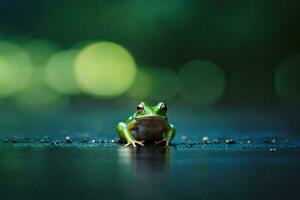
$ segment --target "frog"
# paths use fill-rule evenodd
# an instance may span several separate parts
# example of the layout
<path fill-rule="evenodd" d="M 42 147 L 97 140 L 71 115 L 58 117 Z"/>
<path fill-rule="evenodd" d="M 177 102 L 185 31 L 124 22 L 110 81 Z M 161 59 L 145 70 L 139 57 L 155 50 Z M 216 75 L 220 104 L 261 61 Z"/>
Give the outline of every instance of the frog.
<path fill-rule="evenodd" d="M 125 143 L 125 146 L 132 146 L 134 147 L 143 146 L 146 144 L 159 145 L 163 145 L 167 146 L 171 145 L 171 141 L 172 141 L 176 134 L 176 130 L 173 124 L 169 123 L 167 115 L 168 106 L 163 102 L 159 102 L 156 106 L 151 106 L 144 102 L 137 103 L 136 111 L 124 122 L 119 122 L 116 129 L 119 136 L 119 143 Z"/>

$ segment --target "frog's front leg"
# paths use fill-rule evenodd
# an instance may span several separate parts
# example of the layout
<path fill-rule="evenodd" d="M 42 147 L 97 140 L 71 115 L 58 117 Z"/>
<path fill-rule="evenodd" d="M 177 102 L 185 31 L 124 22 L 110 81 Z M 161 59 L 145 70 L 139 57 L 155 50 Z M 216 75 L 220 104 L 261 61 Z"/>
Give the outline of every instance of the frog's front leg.
<path fill-rule="evenodd" d="M 168 128 L 167 129 L 165 137 L 161 140 L 155 143 L 157 145 L 163 142 L 165 142 L 165 145 L 168 146 L 169 146 L 172 140 L 175 136 L 176 134 L 176 130 L 174 126 L 175 125 L 170 124 Z"/>
<path fill-rule="evenodd" d="M 124 122 L 120 122 L 117 126 L 117 131 L 121 140 L 125 140 L 127 143 L 124 145 L 127 146 L 131 145 L 135 147 L 138 145 L 144 146 L 143 141 L 138 141 L 132 136 L 131 131 L 134 126 L 134 124 L 129 125 L 129 126 L 125 123 Z"/>

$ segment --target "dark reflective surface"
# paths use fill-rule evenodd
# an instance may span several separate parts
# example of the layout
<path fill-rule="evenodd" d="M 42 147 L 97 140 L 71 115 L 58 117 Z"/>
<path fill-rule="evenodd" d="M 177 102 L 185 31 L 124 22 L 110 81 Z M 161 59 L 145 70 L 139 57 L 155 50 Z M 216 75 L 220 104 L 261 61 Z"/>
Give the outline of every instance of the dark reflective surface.
<path fill-rule="evenodd" d="M 100 146 L 96 147 L 20 147 L 6 146 L 0 148 L 0 191 L 1 199 L 124 199 L 285 199 L 296 198 L 300 193 L 299 189 L 300 181 L 300 153 L 299 148 L 291 148 L 279 149 L 275 152 L 270 152 L 266 149 L 254 149 L 241 150 L 232 146 L 230 150 L 223 148 L 215 149 L 206 149 L 201 147 L 193 148 L 181 148 L 174 146 L 168 149 L 160 147 L 148 147 L 135 149 L 131 148 L 125 148 L 116 145 L 109 147 Z"/>

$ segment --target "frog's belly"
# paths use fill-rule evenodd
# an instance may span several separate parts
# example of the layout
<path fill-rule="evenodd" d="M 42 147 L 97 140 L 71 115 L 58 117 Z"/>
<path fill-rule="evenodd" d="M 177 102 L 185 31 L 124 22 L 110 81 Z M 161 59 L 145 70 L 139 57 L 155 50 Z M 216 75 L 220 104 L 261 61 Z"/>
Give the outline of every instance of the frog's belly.
<path fill-rule="evenodd" d="M 166 122 L 162 121 L 147 121 L 149 122 L 144 122 L 138 123 L 136 129 L 134 130 L 132 130 L 132 135 L 138 140 L 143 140 L 146 142 L 152 142 L 162 140 L 165 133 L 166 127 Z"/>

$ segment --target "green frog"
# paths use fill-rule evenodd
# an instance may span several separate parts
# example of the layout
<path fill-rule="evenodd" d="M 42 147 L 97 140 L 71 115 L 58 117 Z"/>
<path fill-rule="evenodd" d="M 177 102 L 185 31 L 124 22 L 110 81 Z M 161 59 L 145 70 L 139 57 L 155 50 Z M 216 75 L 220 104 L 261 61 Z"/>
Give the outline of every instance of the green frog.
<path fill-rule="evenodd" d="M 130 146 L 137 147 L 138 145 L 143 146 L 147 143 L 156 145 L 160 144 L 164 144 L 167 146 L 169 146 L 176 133 L 175 127 L 170 123 L 168 122 L 167 113 L 167 106 L 165 103 L 161 102 L 154 106 L 149 106 L 144 102 L 140 102 L 137 106 L 137 111 L 124 122 L 120 122 L 117 126 L 117 131 L 119 135 L 121 142 L 126 142 L 125 146 Z"/>

